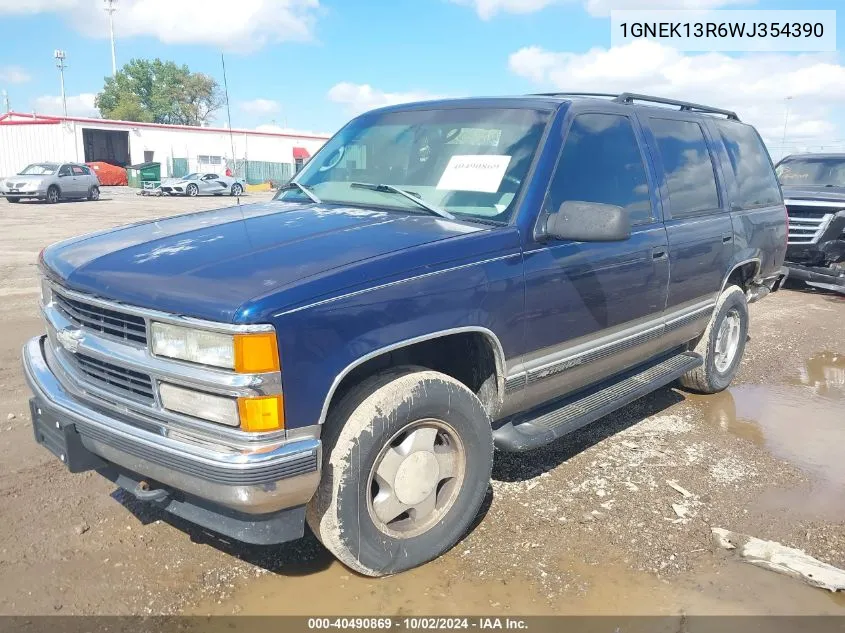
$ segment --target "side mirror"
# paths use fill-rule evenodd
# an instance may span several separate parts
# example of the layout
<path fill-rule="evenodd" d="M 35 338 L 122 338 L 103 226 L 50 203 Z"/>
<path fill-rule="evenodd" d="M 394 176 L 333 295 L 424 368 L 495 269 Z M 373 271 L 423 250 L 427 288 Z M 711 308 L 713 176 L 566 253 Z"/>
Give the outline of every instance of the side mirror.
<path fill-rule="evenodd" d="M 574 201 L 566 201 L 560 207 L 559 212 L 548 215 L 545 228 L 545 234 L 556 239 L 586 242 L 621 241 L 629 239 L 631 235 L 631 227 L 629 214 L 623 207 L 601 203 Z"/>

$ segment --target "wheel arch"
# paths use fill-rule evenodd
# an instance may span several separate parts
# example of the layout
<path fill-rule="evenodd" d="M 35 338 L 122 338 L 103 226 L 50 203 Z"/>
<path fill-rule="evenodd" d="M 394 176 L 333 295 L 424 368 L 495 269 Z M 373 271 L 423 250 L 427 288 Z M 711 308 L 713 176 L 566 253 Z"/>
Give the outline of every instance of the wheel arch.
<path fill-rule="evenodd" d="M 503 347 L 496 334 L 489 329 L 481 326 L 466 326 L 437 331 L 400 341 L 372 351 L 354 360 L 336 375 L 324 399 L 318 424 L 323 425 L 327 418 L 330 408 L 343 394 L 350 384 L 355 384 L 368 375 L 356 377 L 355 370 L 365 370 L 370 363 L 375 371 L 374 361 L 386 360 L 396 352 L 413 352 L 415 347 L 440 341 L 458 336 L 475 335 L 485 342 L 487 349 L 492 355 L 493 369 L 495 373 L 495 394 L 478 394 L 485 408 L 491 416 L 501 408 L 504 396 L 505 386 L 506 361 Z M 485 350 L 477 350 L 482 356 Z M 454 376 L 462 382 L 466 382 Z"/>
<path fill-rule="evenodd" d="M 757 257 L 753 257 L 735 263 L 727 273 L 724 278 L 717 297 L 723 292 L 729 283 L 734 283 L 746 291 L 750 288 L 751 282 L 759 275 L 761 268 L 761 260 Z"/>

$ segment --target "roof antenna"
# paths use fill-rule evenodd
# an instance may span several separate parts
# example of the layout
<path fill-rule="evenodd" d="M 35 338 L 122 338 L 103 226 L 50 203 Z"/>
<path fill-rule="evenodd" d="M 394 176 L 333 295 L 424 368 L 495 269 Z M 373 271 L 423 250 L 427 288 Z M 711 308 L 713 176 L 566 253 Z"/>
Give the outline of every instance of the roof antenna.
<path fill-rule="evenodd" d="M 234 139 L 231 122 L 231 117 L 226 70 L 224 55 L 221 50 L 221 59 L 223 74 L 224 88 L 230 141 L 232 154 L 232 158 L 235 168 L 234 173 L 237 178 L 237 162 L 235 156 L 235 150 Z M 237 197 L 237 205 L 240 206 L 240 192 Z"/>

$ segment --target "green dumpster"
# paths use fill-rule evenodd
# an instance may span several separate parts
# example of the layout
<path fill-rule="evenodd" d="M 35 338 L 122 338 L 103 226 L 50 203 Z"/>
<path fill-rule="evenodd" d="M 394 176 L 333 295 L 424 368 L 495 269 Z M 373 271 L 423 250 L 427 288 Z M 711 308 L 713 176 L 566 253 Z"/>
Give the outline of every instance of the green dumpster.
<path fill-rule="evenodd" d="M 130 166 L 126 168 L 128 185 L 139 189 L 144 188 L 144 182 L 160 182 L 161 178 L 161 164 L 157 162 L 148 162 Z"/>

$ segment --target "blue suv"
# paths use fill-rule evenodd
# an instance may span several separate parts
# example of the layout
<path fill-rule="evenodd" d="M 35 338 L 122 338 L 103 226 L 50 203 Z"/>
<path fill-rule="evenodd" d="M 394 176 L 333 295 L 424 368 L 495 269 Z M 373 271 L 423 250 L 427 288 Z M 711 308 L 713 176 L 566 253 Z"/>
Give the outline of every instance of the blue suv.
<path fill-rule="evenodd" d="M 697 392 L 712 393 L 728 387 L 741 361 L 750 324 L 747 304 L 780 287 L 787 241 L 787 215 L 771 160 L 756 131 L 726 110 L 640 95 L 547 94 L 521 97 L 450 100 L 389 107 L 362 115 L 341 129 L 273 200 L 132 225 L 55 244 L 39 256 L 46 335 L 32 339 L 22 350 L 36 439 L 76 472 L 95 469 L 138 498 L 217 532 L 251 543 L 279 543 L 301 537 L 306 521 L 325 546 L 350 568 L 367 575 L 391 574 L 422 564 L 449 549 L 473 523 L 488 488 L 494 451 L 524 451 L 547 444 L 674 380 Z"/>

